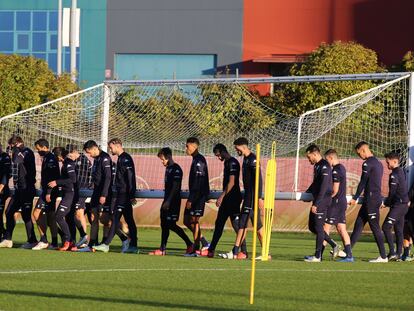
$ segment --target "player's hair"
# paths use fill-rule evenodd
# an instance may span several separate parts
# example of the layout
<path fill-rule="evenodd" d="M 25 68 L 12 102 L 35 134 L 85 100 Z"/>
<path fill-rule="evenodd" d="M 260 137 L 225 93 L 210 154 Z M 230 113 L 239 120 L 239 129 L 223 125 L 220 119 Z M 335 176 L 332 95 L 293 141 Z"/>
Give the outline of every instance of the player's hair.
<path fill-rule="evenodd" d="M 56 157 L 60 157 L 65 158 L 68 154 L 69 152 L 63 147 L 54 147 L 52 151 L 52 152 Z"/>
<path fill-rule="evenodd" d="M 44 147 L 49 148 L 49 146 L 50 146 L 48 141 L 46 139 L 42 138 L 41 138 L 37 140 L 34 145 L 36 146 L 37 145 L 41 147 Z"/>
<path fill-rule="evenodd" d="M 337 158 L 338 154 L 337 151 L 334 149 L 328 149 L 324 154 L 325 158 L 327 156 L 336 156 Z"/>
<path fill-rule="evenodd" d="M 98 147 L 97 143 L 93 140 L 88 140 L 90 141 L 85 142 L 83 148 L 85 150 L 86 150 L 90 149 L 94 147 Z"/>
<path fill-rule="evenodd" d="M 395 160 L 395 159 L 399 161 L 400 161 L 400 154 L 394 151 L 392 151 L 387 153 L 383 156 L 387 159 L 391 160 Z"/>
<path fill-rule="evenodd" d="M 320 149 L 316 144 L 313 144 L 309 145 L 306 149 L 306 153 L 311 153 L 316 152 L 320 153 Z"/>
<path fill-rule="evenodd" d="M 117 138 L 115 138 L 111 139 L 108 143 L 108 145 L 111 144 L 117 145 L 121 145 L 122 147 L 122 143 L 121 139 Z"/>
<path fill-rule="evenodd" d="M 249 142 L 247 138 L 244 137 L 240 137 L 238 138 L 232 143 L 236 146 L 247 145 L 248 147 Z"/>
<path fill-rule="evenodd" d="M 157 156 L 160 157 L 162 154 L 165 158 L 166 157 L 172 156 L 172 151 L 169 147 L 165 147 L 161 149 L 158 152 Z"/>
<path fill-rule="evenodd" d="M 186 143 L 192 143 L 197 145 L 198 147 L 200 144 L 199 139 L 195 137 L 189 137 L 188 139 L 187 137 Z"/>
<path fill-rule="evenodd" d="M 72 153 L 76 151 L 79 151 L 77 146 L 73 144 L 67 144 L 65 149 L 69 152 L 67 153 Z"/>
<path fill-rule="evenodd" d="M 359 150 L 360 148 L 364 146 L 368 146 L 369 148 L 369 144 L 365 141 L 361 141 L 355 146 L 355 150 Z"/>
<path fill-rule="evenodd" d="M 216 152 L 220 153 L 224 152 L 228 152 L 226 146 L 223 144 L 219 143 L 215 145 L 213 149 L 213 153 L 217 153 Z"/>
<path fill-rule="evenodd" d="M 19 136 L 18 135 L 14 135 L 8 140 L 8 144 L 10 145 L 14 145 L 19 143 L 23 144 L 24 143 L 23 139 Z"/>

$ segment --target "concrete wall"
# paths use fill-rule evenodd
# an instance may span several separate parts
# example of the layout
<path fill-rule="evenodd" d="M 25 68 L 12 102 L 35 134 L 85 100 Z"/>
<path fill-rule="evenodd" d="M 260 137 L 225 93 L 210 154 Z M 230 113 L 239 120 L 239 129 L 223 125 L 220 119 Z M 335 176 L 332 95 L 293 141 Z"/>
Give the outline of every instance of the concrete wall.
<path fill-rule="evenodd" d="M 113 75 L 115 53 L 174 54 L 217 54 L 217 67 L 229 65 L 237 66 L 241 62 L 242 50 L 242 36 L 243 0 L 140 0 L 108 0 L 107 7 L 107 43 L 106 68 L 111 70 Z"/>

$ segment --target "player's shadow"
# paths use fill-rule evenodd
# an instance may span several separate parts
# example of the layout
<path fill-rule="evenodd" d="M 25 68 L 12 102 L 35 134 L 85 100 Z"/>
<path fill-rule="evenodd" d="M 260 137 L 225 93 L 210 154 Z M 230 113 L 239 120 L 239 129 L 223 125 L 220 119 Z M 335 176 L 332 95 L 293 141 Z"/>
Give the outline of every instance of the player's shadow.
<path fill-rule="evenodd" d="M 78 300 L 86 300 L 100 303 L 105 302 L 112 303 L 129 304 L 145 306 L 159 308 L 184 309 L 193 310 L 216 311 L 225 310 L 235 310 L 230 308 L 220 307 L 204 306 L 188 304 L 172 303 L 167 302 L 163 301 L 153 301 L 137 299 L 123 299 L 114 297 L 108 298 L 110 297 L 95 296 L 77 295 L 58 293 L 51 293 L 31 291 L 18 290 L 14 290 L 0 289 L 0 293 L 11 295 L 18 295 L 30 297 L 53 298 L 59 299 Z"/>

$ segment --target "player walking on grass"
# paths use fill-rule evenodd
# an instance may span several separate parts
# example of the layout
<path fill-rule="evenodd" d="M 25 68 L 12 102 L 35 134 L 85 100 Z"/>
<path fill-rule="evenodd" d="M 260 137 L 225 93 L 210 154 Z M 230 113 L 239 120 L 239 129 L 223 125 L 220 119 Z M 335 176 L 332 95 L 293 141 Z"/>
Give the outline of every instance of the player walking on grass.
<path fill-rule="evenodd" d="M 21 213 L 25 225 L 27 237 L 27 243 L 23 244 L 21 248 L 30 249 L 37 244 L 37 242 L 31 217 L 32 210 L 35 193 L 36 172 L 35 163 L 35 157 L 32 150 L 24 146 L 24 142 L 20 136 L 13 136 L 9 139 L 8 144 L 12 151 L 12 174 L 15 191 L 11 199 L 6 215 L 6 231 L 4 236 L 4 240 L 0 243 L 0 248 L 12 248 L 13 244 L 12 237 L 16 222 L 15 221 L 15 214 L 19 212 Z"/>
<path fill-rule="evenodd" d="M 52 238 L 52 244 L 49 246 L 55 250 L 58 246 L 58 229 L 55 216 L 56 202 L 59 190 L 57 188 L 53 189 L 48 187 L 48 183 L 59 178 L 60 174 L 60 170 L 58 161 L 55 155 L 49 150 L 49 142 L 45 139 L 40 139 L 35 142 L 35 147 L 39 155 L 42 159 L 41 174 L 41 187 L 42 192 L 35 206 L 33 216 L 36 221 L 40 237 L 39 243 L 33 247 L 33 250 L 38 250 L 47 249 L 49 245 L 46 234 L 48 225 L 49 226 Z"/>
<path fill-rule="evenodd" d="M 332 202 L 332 170 L 330 165 L 321 155 L 319 147 L 313 144 L 306 148 L 306 155 L 309 161 L 314 167 L 313 181 L 307 191 L 308 192 L 312 193 L 313 199 L 309 215 L 309 230 L 316 235 L 316 247 L 314 256 L 305 256 L 305 262 L 321 262 L 324 250 L 323 242 L 326 241 L 330 244 L 334 243 L 329 236 L 324 230 L 324 225 L 326 218 L 328 209 Z"/>
<path fill-rule="evenodd" d="M 374 235 L 375 240 L 379 250 L 380 256 L 375 259 L 369 261 L 375 263 L 388 262 L 384 244 L 384 239 L 379 222 L 380 218 L 380 214 L 379 210 L 382 203 L 381 189 L 383 172 L 383 167 L 380 161 L 372 153 L 367 142 L 361 141 L 356 145 L 355 150 L 359 157 L 364 160 L 362 167 L 362 172 L 360 181 L 355 194 L 349 204 L 352 206 L 356 204 L 359 197 L 364 192 L 363 202 L 356 219 L 353 231 L 351 235 L 351 243 L 352 247 L 355 245 L 359 238 L 366 223 L 368 223 Z"/>
<path fill-rule="evenodd" d="M 79 153 L 77 146 L 70 144 L 66 145 L 66 150 L 75 157 L 76 166 L 77 184 L 79 189 L 91 189 L 91 169 L 92 165 L 88 158 L 83 154 Z M 81 197 L 78 192 L 75 196 L 74 201 L 72 205 L 72 211 L 69 215 L 73 213 L 75 225 L 79 232 L 80 236 L 80 240 L 76 244 L 76 248 L 85 247 L 88 242 L 88 236 L 86 232 L 87 229 L 85 212 L 86 206 L 86 197 Z M 72 237 L 75 241 L 76 230 L 72 229 L 73 233 L 72 232 L 73 237 Z M 75 251 L 77 249 L 71 248 Z"/>
<path fill-rule="evenodd" d="M 110 152 L 118 157 L 116 165 L 115 186 L 116 192 L 114 212 L 108 237 L 103 241 L 105 242 L 97 246 L 93 246 L 94 249 L 98 251 L 109 252 L 109 246 L 118 230 L 119 230 L 121 217 L 123 216 L 128 226 L 130 240 L 128 249 L 125 250 L 124 253 L 138 253 L 137 242 L 137 229 L 133 215 L 133 206 L 136 202 L 135 196 L 136 190 L 136 185 L 135 166 L 132 158 L 129 154 L 125 152 L 122 146 L 122 140 L 115 138 L 109 141 L 108 146 Z"/>
<path fill-rule="evenodd" d="M 7 153 L 3 151 L 2 145 L 0 143 L 0 241 L 3 240 L 5 233 L 4 223 L 3 220 L 3 216 L 5 209 L 7 200 L 10 196 L 9 181 L 11 177 L 11 158 Z"/>
<path fill-rule="evenodd" d="M 206 159 L 199 152 L 199 140 L 195 137 L 189 137 L 186 142 L 186 153 L 192 157 L 192 162 L 189 175 L 189 197 L 186 203 L 184 217 L 184 225 L 191 230 L 193 234 L 194 242 L 192 249 L 187 252 L 186 256 L 193 257 L 197 256 L 197 251 L 199 251 L 201 242 L 203 246 L 202 252 L 208 252 L 208 242 L 202 236 L 199 220 L 204 214 L 205 204 L 208 199 L 209 191 L 210 193 L 208 170 Z"/>
<path fill-rule="evenodd" d="M 253 224 L 255 190 L 256 168 L 257 165 L 256 160 L 256 156 L 248 147 L 249 142 L 246 138 L 240 137 L 234 141 L 234 146 L 239 156 L 243 156 L 243 164 L 242 168 L 244 193 L 239 222 L 239 227 L 235 243 L 231 252 L 222 255 L 223 258 L 232 259 L 247 259 L 248 255 L 247 253 L 240 249 L 245 240 L 247 232 L 249 217 Z M 259 200 L 258 205 L 260 209 L 263 209 L 264 202 L 262 196 L 262 177 L 260 172 L 259 179 Z M 257 225 L 257 234 L 260 242 L 262 242 L 263 228 L 260 213 L 259 214 Z"/>
<path fill-rule="evenodd" d="M 343 262 L 353 262 L 354 260 L 351 247 L 350 238 L 346 228 L 346 211 L 347 207 L 346 190 L 346 168 L 340 163 L 337 152 L 333 149 L 329 149 L 324 155 L 329 164 L 332 168 L 332 178 L 333 182 L 332 191 L 332 202 L 328 209 L 327 216 L 324 226 L 324 231 L 329 235 L 332 226 L 336 226 L 336 228 L 341 237 L 345 249 L 346 257 L 338 261 Z M 339 254 L 339 246 L 331 239 L 330 245 L 332 246 L 333 250 L 332 254 L 334 258 Z"/>
<path fill-rule="evenodd" d="M 192 251 L 192 243 L 182 228 L 176 224 L 179 218 L 181 203 L 181 189 L 183 174 L 181 167 L 173 161 L 172 152 L 170 148 L 163 148 L 158 152 L 158 156 L 165 168 L 164 189 L 164 199 L 161 205 L 160 213 L 161 227 L 161 243 L 160 248 L 149 253 L 149 255 L 162 256 L 166 255 L 166 248 L 170 230 L 174 232 L 185 242 L 188 252 Z"/>
<path fill-rule="evenodd" d="M 91 224 L 90 233 L 90 240 L 88 246 L 81 249 L 79 251 L 87 252 L 94 251 L 92 247 L 98 244 L 99 226 L 99 219 L 102 214 L 110 214 L 111 198 L 112 168 L 112 161 L 108 153 L 105 152 L 100 149 L 95 141 L 89 140 L 84 145 L 84 150 L 90 157 L 94 158 L 92 173 L 93 191 L 90 204 L 90 220 Z M 104 215 L 103 218 L 110 218 L 110 216 Z"/>
<path fill-rule="evenodd" d="M 62 246 L 57 250 L 62 251 L 69 251 L 74 245 L 72 239 L 72 235 L 69 224 L 74 225 L 73 213 L 71 216 L 72 219 L 66 219 L 70 213 L 72 208 L 74 199 L 79 195 L 79 191 L 77 183 L 76 166 L 76 154 L 70 153 L 62 147 L 57 147 L 53 150 L 59 162 L 63 162 L 60 178 L 49 182 L 48 186 L 53 189 L 61 188 L 61 193 L 62 199 L 56 211 L 56 221 L 63 233 L 62 240 Z"/>
<path fill-rule="evenodd" d="M 231 156 L 223 144 L 218 144 L 213 147 L 213 152 L 218 159 L 224 162 L 223 183 L 223 192 L 217 200 L 216 205 L 218 208 L 218 214 L 215 223 L 215 227 L 212 240 L 208 252 L 208 257 L 213 258 L 216 247 L 222 235 L 225 224 L 228 218 L 230 218 L 232 226 L 237 235 L 239 230 L 240 212 L 240 206 L 242 199 L 239 182 L 240 172 L 240 165 L 237 159 Z M 241 251 L 246 254 L 247 252 L 245 239 L 241 245 Z"/>
<path fill-rule="evenodd" d="M 385 155 L 386 162 L 388 167 L 392 171 L 389 177 L 389 193 L 387 198 L 384 203 L 384 206 L 391 207 L 386 217 L 382 227 L 386 240 L 389 246 L 388 260 L 393 261 L 400 260 L 402 253 L 404 234 L 404 218 L 408 211 L 408 205 L 409 201 L 407 183 L 405 174 L 399 162 L 400 155 L 394 152 L 390 152 Z M 396 240 L 397 249 L 394 248 L 394 238 L 391 230 L 394 229 Z"/>

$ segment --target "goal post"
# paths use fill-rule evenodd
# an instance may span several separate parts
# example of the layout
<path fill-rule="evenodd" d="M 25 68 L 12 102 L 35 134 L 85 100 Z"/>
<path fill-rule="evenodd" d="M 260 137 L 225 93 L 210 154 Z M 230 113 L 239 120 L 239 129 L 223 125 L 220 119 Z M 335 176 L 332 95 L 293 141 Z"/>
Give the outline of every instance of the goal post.
<path fill-rule="evenodd" d="M 188 196 L 188 182 L 186 178 L 191 161 L 184 151 L 186 137 L 196 136 L 201 140 L 200 151 L 207 157 L 210 173 L 211 198 L 218 198 L 222 185 L 222 163 L 214 157 L 212 150 L 215 143 L 224 143 L 233 155 L 233 140 L 241 135 L 248 138 L 252 146 L 260 142 L 262 148 L 262 160 L 264 164 L 270 156 L 272 140 L 278 144 L 277 162 L 278 160 L 276 200 L 305 200 L 310 198 L 304 192 L 312 177 L 312 168 L 304 157 L 304 148 L 311 143 L 316 143 L 324 150 L 331 148 L 337 149 L 348 170 L 352 182 L 346 191 L 351 194 L 359 173 L 361 163 L 353 152 L 353 147 L 359 140 L 367 140 L 379 157 L 390 150 L 399 150 L 404 160 L 410 184 L 414 181 L 413 161 L 414 157 L 414 118 L 413 73 L 379 73 L 373 74 L 246 78 L 227 78 L 180 80 L 128 81 L 109 81 L 50 102 L 0 118 L 0 139 L 3 146 L 12 134 L 20 134 L 28 147 L 33 147 L 34 141 L 42 137 L 48 139 L 52 147 L 73 143 L 81 148 L 84 142 L 90 139 L 96 140 L 104 151 L 109 138 L 118 137 L 123 141 L 126 149 L 134 158 L 138 185 L 137 198 L 163 198 L 163 169 L 156 155 L 159 148 L 168 146 L 173 150 L 174 158 L 184 169 L 183 197 Z M 319 108 L 307 111 L 300 115 L 283 114 L 265 102 L 266 98 L 257 95 L 254 86 L 271 84 L 276 88 L 288 85 L 302 85 L 316 93 L 332 84 L 346 83 L 351 89 L 353 84 L 357 85 L 355 93 L 335 101 L 318 103 Z M 361 90 L 362 81 L 371 81 L 366 89 Z M 90 196 L 90 190 L 82 189 L 82 195 Z"/>

